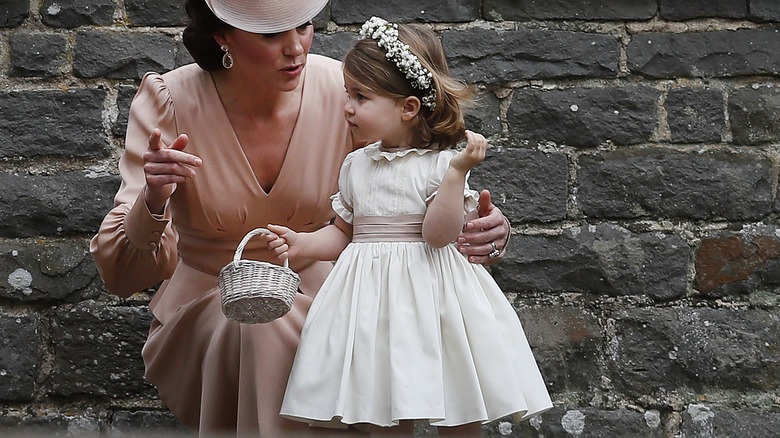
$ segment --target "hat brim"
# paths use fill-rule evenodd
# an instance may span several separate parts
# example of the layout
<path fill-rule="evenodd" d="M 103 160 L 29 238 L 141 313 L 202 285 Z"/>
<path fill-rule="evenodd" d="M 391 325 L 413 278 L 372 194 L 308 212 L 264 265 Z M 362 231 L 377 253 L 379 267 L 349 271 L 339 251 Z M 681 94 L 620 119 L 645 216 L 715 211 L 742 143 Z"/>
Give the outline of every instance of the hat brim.
<path fill-rule="evenodd" d="M 206 0 L 207 5 L 217 18 L 234 27 L 247 32 L 264 34 L 284 32 L 295 28 L 313 19 L 325 7 L 329 0 Z"/>

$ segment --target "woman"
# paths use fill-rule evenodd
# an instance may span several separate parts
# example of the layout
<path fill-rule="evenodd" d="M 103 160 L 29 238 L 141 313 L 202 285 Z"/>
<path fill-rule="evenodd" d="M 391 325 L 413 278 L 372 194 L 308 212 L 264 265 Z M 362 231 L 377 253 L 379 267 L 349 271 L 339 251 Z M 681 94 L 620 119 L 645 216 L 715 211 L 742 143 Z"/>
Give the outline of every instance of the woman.
<path fill-rule="evenodd" d="M 328 0 L 188 0 L 186 8 L 192 20 L 184 33 L 184 43 L 199 65 L 188 65 L 162 75 L 147 73 L 131 106 L 125 151 L 119 162 L 122 181 L 113 209 L 105 218 L 90 248 L 109 291 L 125 297 L 164 280 L 150 304 L 154 317 L 143 353 L 147 379 L 157 387 L 163 401 L 184 425 L 203 434 L 231 433 L 272 436 L 318 432 L 308 426 L 280 418 L 279 410 L 303 322 L 312 299 L 332 265 L 303 259 L 290 260 L 290 265 L 303 279 L 293 308 L 285 317 L 268 324 L 244 325 L 228 321 L 221 312 L 217 277 L 220 269 L 230 261 L 239 241 L 249 230 L 272 222 L 300 231 L 313 231 L 333 219 L 329 197 L 337 191 L 337 174 L 345 155 L 354 149 L 343 114 L 345 95 L 340 62 L 308 53 L 313 35 L 312 21 Z M 509 228 L 501 213 L 484 198 L 485 211 L 467 225 L 479 231 L 462 235 L 462 250 L 478 264 L 494 260 L 507 243 Z M 245 247 L 243 258 L 273 261 L 273 254 L 260 238 Z"/>

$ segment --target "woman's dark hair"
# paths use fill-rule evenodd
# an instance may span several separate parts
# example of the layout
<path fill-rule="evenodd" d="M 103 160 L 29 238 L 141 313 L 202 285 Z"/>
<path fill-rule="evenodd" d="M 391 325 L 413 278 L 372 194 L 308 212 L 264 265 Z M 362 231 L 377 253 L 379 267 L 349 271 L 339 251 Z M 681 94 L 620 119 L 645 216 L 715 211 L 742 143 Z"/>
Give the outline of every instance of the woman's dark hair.
<path fill-rule="evenodd" d="M 208 7 L 204 0 L 185 0 L 185 10 L 190 20 L 182 35 L 184 45 L 198 65 L 206 71 L 215 71 L 223 68 L 221 59 L 224 53 L 213 37 L 214 32 L 232 28 L 231 26 L 218 19 Z"/>

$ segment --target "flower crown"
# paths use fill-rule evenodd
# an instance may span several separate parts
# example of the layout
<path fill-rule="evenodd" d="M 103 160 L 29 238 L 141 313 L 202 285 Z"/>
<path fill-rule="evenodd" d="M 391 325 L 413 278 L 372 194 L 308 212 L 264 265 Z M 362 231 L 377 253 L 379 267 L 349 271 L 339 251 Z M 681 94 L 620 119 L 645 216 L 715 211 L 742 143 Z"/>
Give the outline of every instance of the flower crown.
<path fill-rule="evenodd" d="M 392 61 L 411 83 L 413 87 L 425 92 L 425 95 L 422 100 L 422 104 L 433 110 L 436 105 L 436 92 L 432 78 L 432 73 L 421 64 L 418 57 L 412 53 L 409 46 L 398 39 L 398 25 L 377 17 L 372 17 L 363 24 L 360 31 L 360 35 L 363 39 L 368 38 L 377 40 L 379 47 L 386 49 L 386 58 Z"/>

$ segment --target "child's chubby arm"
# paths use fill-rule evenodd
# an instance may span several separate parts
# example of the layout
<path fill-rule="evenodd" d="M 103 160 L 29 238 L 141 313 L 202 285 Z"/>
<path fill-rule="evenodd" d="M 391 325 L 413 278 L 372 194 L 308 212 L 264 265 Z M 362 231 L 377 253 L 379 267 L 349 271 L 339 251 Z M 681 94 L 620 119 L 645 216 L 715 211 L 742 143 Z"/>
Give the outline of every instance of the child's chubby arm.
<path fill-rule="evenodd" d="M 466 131 L 468 142 L 466 147 L 452 158 L 436 195 L 430 202 L 423 221 L 423 237 L 429 245 L 439 248 L 453 242 L 462 231 L 464 220 L 463 196 L 467 172 L 484 160 L 488 144 L 487 140 L 481 135 L 470 131 Z"/>
<path fill-rule="evenodd" d="M 313 232 L 303 233 L 296 232 L 284 226 L 269 224 L 268 229 L 274 234 L 264 235 L 269 247 L 280 260 L 291 258 L 303 258 L 317 260 L 336 260 L 343 250 L 352 239 L 352 225 L 337 216 L 334 223 Z"/>

